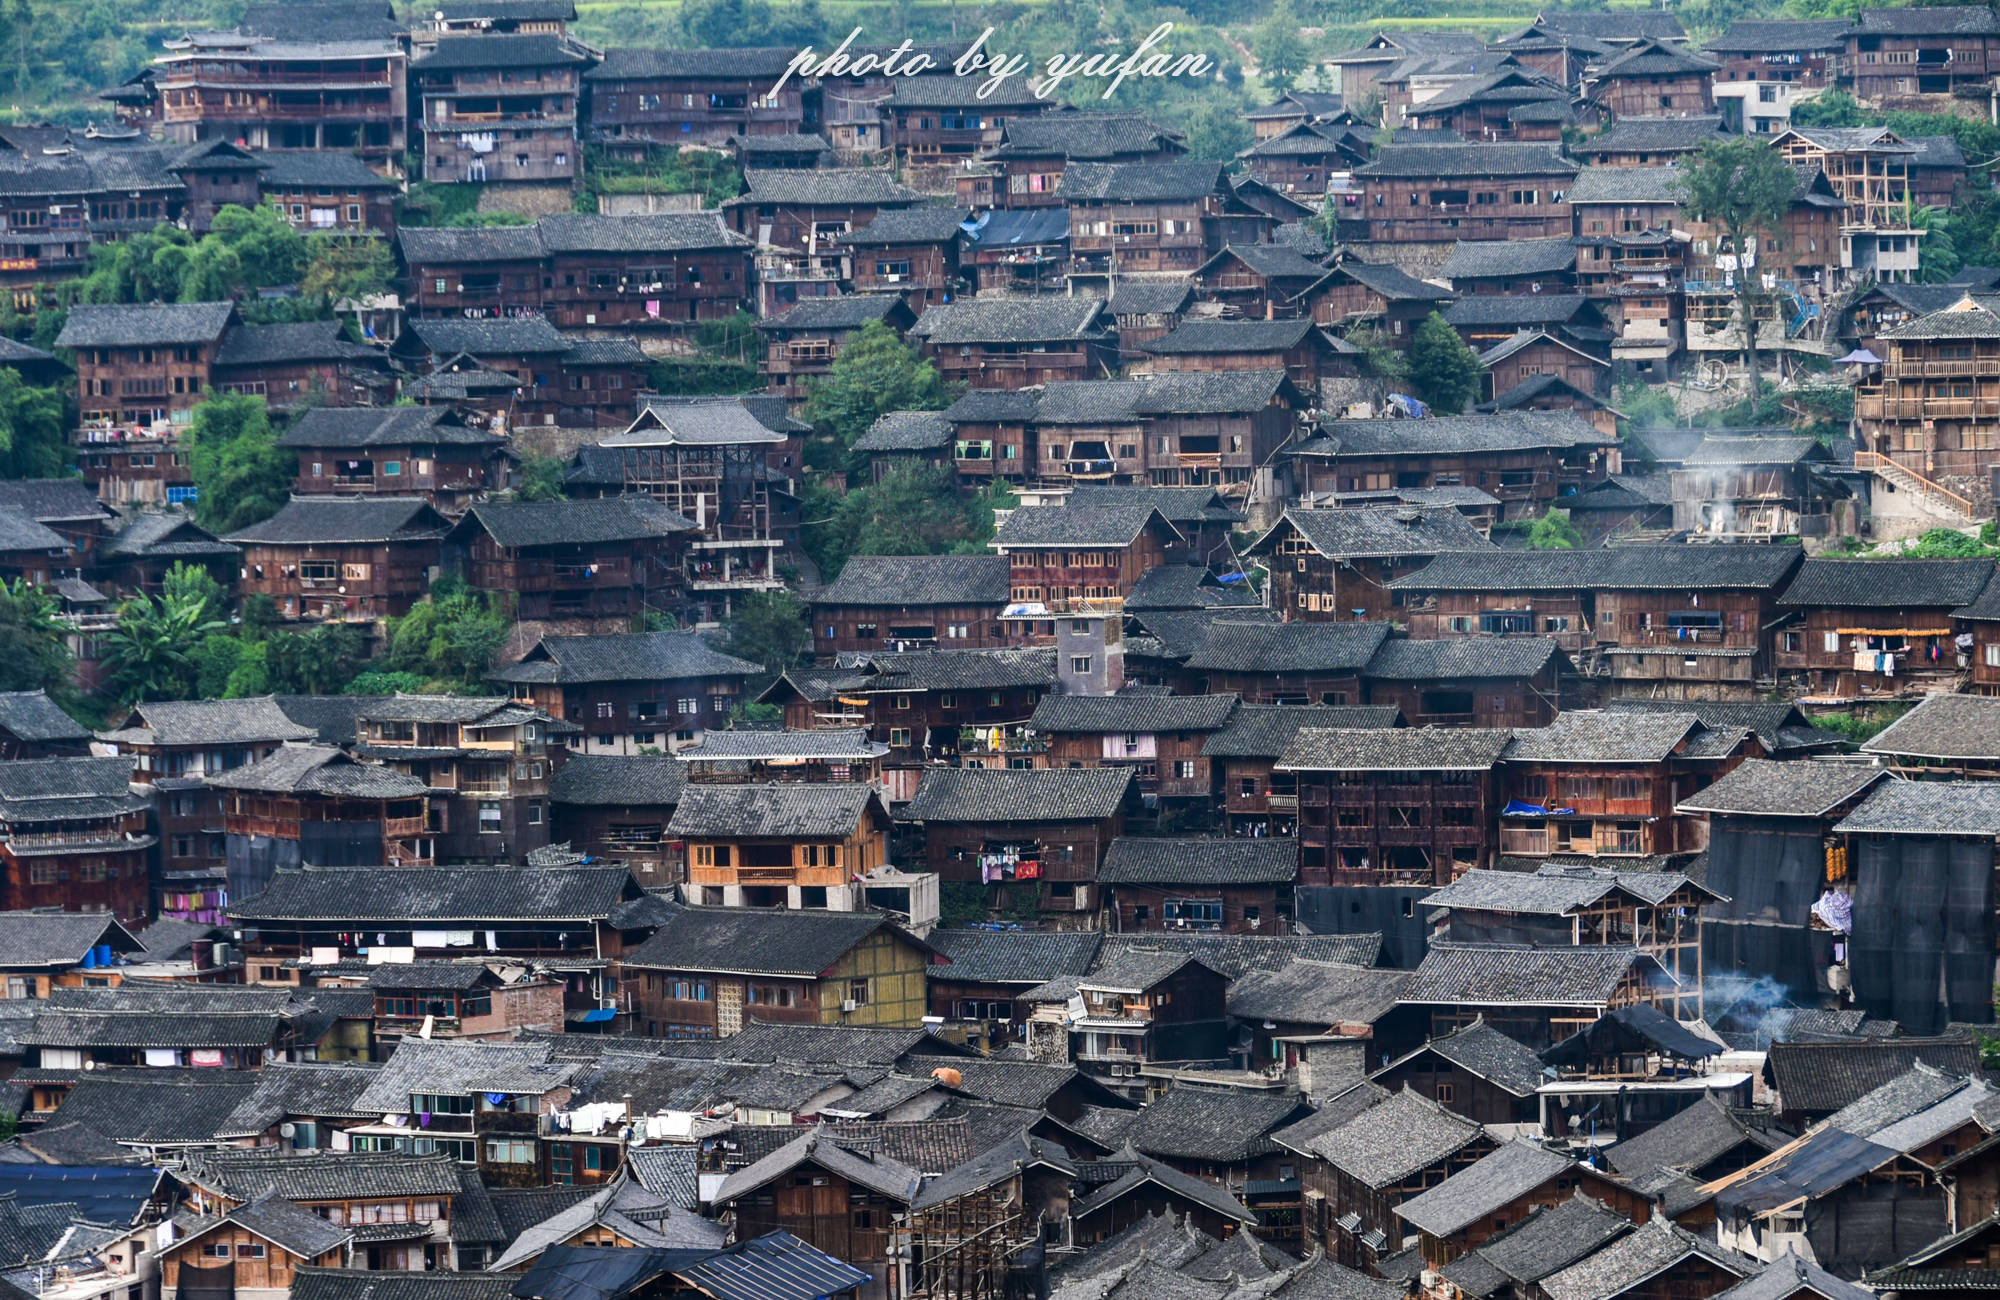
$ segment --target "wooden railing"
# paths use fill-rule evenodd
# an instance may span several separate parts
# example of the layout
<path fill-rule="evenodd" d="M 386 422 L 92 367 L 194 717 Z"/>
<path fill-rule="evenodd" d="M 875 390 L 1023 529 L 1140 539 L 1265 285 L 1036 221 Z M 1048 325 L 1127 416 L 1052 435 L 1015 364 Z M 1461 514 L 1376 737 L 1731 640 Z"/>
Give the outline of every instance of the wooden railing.
<path fill-rule="evenodd" d="M 1857 452 L 1855 459 L 1857 469 L 1869 470 L 1887 477 L 1904 479 L 1919 491 L 1937 499 L 1963 514 L 1976 518 L 1982 513 L 1979 507 L 1968 498 L 1941 485 L 1888 456 L 1870 452 Z"/>

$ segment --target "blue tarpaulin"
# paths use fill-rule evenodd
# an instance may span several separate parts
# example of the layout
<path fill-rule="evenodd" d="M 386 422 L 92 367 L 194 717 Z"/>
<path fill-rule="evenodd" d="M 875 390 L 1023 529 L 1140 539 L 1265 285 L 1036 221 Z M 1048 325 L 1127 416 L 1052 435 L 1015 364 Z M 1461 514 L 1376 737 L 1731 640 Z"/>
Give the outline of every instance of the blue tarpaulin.
<path fill-rule="evenodd" d="M 1574 815 L 1576 811 L 1574 807 L 1552 809 L 1518 800 L 1510 800 L 1501 812 L 1503 816 L 1535 817 L 1564 816 Z"/>
<path fill-rule="evenodd" d="M 581 1019 L 583 1023 L 597 1023 L 609 1021 L 615 1018 L 615 1009 L 609 1008 L 592 1009 L 585 1013 Z"/>

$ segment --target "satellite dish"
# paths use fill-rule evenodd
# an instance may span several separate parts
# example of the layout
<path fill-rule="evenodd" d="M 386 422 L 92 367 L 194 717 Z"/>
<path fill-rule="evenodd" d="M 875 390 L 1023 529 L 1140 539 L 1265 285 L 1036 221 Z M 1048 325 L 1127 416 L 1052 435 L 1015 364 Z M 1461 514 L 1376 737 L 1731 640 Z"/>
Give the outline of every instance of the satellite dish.
<path fill-rule="evenodd" d="M 295 1124 L 291 1122 L 284 1122 L 279 1127 L 279 1132 L 282 1137 L 288 1139 L 294 1138 L 297 1133 L 297 1128 Z"/>

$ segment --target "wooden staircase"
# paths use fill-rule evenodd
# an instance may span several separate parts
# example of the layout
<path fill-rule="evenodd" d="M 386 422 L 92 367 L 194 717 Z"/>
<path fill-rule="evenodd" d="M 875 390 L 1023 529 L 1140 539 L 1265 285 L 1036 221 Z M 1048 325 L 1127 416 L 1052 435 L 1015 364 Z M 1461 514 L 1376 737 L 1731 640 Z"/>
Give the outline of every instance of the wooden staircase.
<path fill-rule="evenodd" d="M 1899 490 L 1912 492 L 1922 498 L 1935 510 L 1959 516 L 1967 526 L 1983 523 L 1986 513 L 1972 500 L 1923 476 L 1887 456 L 1870 452 L 1856 452 L 1856 469 L 1865 469 L 1894 485 Z"/>

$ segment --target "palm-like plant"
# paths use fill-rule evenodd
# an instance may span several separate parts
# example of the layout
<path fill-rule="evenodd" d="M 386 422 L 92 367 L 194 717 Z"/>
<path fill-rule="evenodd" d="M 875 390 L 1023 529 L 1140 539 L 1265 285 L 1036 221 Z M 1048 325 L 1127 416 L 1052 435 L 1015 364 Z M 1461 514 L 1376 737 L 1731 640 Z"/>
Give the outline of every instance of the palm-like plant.
<path fill-rule="evenodd" d="M 120 606 L 117 627 L 105 637 L 105 661 L 109 677 L 119 697 L 127 702 L 187 698 L 193 693 L 197 669 L 192 651 L 202 639 L 226 625 L 217 617 L 219 588 L 204 571 L 177 564 L 164 583 L 160 598 L 141 594 Z"/>

